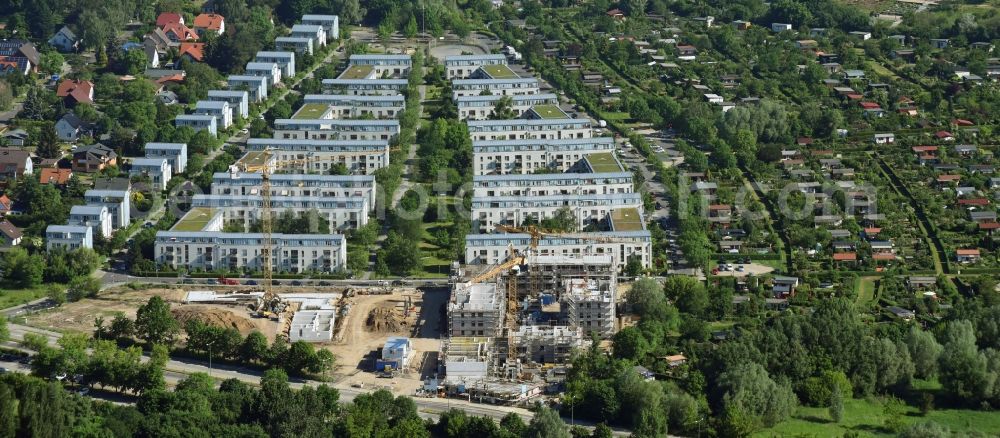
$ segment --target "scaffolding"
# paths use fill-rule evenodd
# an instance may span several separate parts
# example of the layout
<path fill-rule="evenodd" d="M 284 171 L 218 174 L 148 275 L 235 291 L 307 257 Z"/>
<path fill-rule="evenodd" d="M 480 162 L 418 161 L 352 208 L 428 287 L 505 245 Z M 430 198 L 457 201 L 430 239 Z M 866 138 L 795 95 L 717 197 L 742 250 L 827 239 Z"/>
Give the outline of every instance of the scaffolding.
<path fill-rule="evenodd" d="M 616 309 L 616 283 L 609 281 L 586 279 L 567 279 L 564 284 L 563 301 L 565 305 L 567 325 L 579 328 L 585 333 L 596 333 L 603 338 L 607 338 L 613 335 L 615 331 Z"/>

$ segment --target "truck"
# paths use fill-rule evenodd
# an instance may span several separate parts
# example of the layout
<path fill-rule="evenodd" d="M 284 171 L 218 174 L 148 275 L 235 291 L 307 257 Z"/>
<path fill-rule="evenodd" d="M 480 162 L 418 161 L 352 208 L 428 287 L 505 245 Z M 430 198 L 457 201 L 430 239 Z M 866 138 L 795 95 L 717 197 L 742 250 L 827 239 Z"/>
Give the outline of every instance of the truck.
<path fill-rule="evenodd" d="M 217 279 L 219 283 L 219 284 L 226 285 L 239 285 L 239 281 L 235 279 L 225 278 L 227 277 L 221 276 Z"/>

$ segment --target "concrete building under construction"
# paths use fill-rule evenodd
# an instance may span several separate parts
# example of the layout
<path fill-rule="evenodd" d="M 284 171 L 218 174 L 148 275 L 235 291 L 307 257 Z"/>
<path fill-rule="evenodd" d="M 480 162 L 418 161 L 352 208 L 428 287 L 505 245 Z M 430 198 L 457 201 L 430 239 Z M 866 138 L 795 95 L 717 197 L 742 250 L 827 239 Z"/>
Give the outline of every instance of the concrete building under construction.
<path fill-rule="evenodd" d="M 595 333 L 602 337 L 607 338 L 614 334 L 616 325 L 616 283 L 611 281 L 578 278 L 565 280 L 565 287 L 562 297 L 563 308 L 568 326 L 579 328 L 584 335 Z"/>
<path fill-rule="evenodd" d="M 473 336 L 495 337 L 500 335 L 506 309 L 506 301 L 504 296 L 500 291 L 497 283 L 456 283 L 453 289 L 448 308 L 448 332 L 450 337 Z"/>
<path fill-rule="evenodd" d="M 454 384 L 485 379 L 491 374 L 490 370 L 494 366 L 493 349 L 493 338 L 487 337 L 463 337 L 456 336 L 449 339 L 443 344 L 443 353 L 446 381 Z"/>
<path fill-rule="evenodd" d="M 560 326 L 536 326 L 522 326 L 513 334 L 518 358 L 521 363 L 560 364 L 569 362 L 574 351 L 582 348 L 589 344 L 585 337 L 582 329 L 578 327 Z"/>

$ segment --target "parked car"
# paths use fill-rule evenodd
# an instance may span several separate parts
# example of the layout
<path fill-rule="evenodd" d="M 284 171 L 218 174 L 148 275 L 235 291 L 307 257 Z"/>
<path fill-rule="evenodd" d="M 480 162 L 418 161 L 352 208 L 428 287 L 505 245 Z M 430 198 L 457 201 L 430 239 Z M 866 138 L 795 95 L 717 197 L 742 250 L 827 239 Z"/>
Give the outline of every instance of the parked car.
<path fill-rule="evenodd" d="M 298 280 L 293 280 L 291 283 L 291 285 L 296 286 L 300 286 L 303 284 L 302 281 Z"/>
<path fill-rule="evenodd" d="M 255 280 L 248 280 L 243 284 L 245 285 L 254 286 L 258 284 Z"/>
<path fill-rule="evenodd" d="M 319 286 L 332 286 L 332 283 L 324 280 L 325 281 L 320 281 L 316 284 Z"/>

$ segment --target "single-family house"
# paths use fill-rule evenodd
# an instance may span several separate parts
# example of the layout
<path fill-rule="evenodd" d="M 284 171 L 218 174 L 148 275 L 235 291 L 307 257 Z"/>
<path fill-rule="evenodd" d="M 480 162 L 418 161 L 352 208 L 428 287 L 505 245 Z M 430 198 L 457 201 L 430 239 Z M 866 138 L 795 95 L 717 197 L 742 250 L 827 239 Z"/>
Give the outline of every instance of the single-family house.
<path fill-rule="evenodd" d="M 199 37 L 195 31 L 189 28 L 182 23 L 170 23 L 160 28 L 172 43 L 176 43 L 188 41 L 197 41 Z"/>
<path fill-rule="evenodd" d="M 5 247 L 10 247 L 20 245 L 23 235 L 22 231 L 7 220 L 2 220 L 0 223 L 0 246 Z"/>
<path fill-rule="evenodd" d="M 171 12 L 162 12 L 157 16 L 156 23 L 156 27 L 161 28 L 170 24 L 176 23 L 185 24 L 185 19 L 181 13 Z"/>
<path fill-rule="evenodd" d="M 72 170 L 76 172 L 97 172 L 108 166 L 115 166 L 117 163 L 117 155 L 113 149 L 100 143 L 96 143 L 91 145 L 83 146 L 73 152 Z"/>
<path fill-rule="evenodd" d="M 65 53 L 76 52 L 79 48 L 80 42 L 80 38 L 66 26 L 62 26 L 48 41 L 48 43 L 59 51 Z"/>
<path fill-rule="evenodd" d="M 83 80 L 64 79 L 59 85 L 56 92 L 57 97 L 63 98 L 68 107 L 81 103 L 92 104 L 94 97 L 94 87 L 92 82 Z"/>
<path fill-rule="evenodd" d="M 295 52 L 291 51 L 258 51 L 254 59 L 254 62 L 263 63 L 272 63 L 277 64 L 280 68 L 281 77 L 290 78 L 294 77 L 296 73 L 295 62 Z"/>
<path fill-rule="evenodd" d="M 248 62 L 245 68 L 245 75 L 264 77 L 268 79 L 268 85 L 276 85 L 280 83 L 282 78 L 281 69 L 278 64 L 271 62 Z"/>
<path fill-rule="evenodd" d="M 52 184 L 58 186 L 63 186 L 72 178 L 73 174 L 72 169 L 48 168 L 41 168 L 39 174 L 39 182 L 42 184 Z"/>
<path fill-rule="evenodd" d="M 264 77 L 248 75 L 230 75 L 227 79 L 228 86 L 230 90 L 242 91 L 247 91 L 249 97 L 252 102 L 260 102 L 266 99 L 268 94 L 268 79 Z"/>
<path fill-rule="evenodd" d="M 63 141 L 69 142 L 73 142 L 77 141 L 79 137 L 87 131 L 86 128 L 87 124 L 72 112 L 68 112 L 56 122 L 55 127 L 58 138 Z"/>
<path fill-rule="evenodd" d="M 33 173 L 34 169 L 34 164 L 31 159 L 31 153 L 25 150 L 14 148 L 0 148 L 0 180 L 15 180 L 25 175 Z"/>
<path fill-rule="evenodd" d="M 14 129 L 3 133 L 3 137 L 9 146 L 24 146 L 27 141 L 29 136 L 28 132 L 23 129 Z"/>
<path fill-rule="evenodd" d="M 203 36 L 207 33 L 212 33 L 216 35 L 222 35 L 225 31 L 225 20 L 222 15 L 211 13 L 203 13 L 195 17 L 193 23 L 193 28 L 199 36 Z"/>
<path fill-rule="evenodd" d="M 325 31 L 328 40 L 334 40 L 339 39 L 339 17 L 336 15 L 329 15 L 308 14 L 301 16 L 300 23 L 306 25 L 318 25 L 323 27 Z"/>
<path fill-rule="evenodd" d="M 297 24 L 292 26 L 291 30 L 290 37 L 309 38 L 313 41 L 313 47 L 321 47 L 327 45 L 327 36 L 324 27 L 319 25 L 313 25 Z"/>
<path fill-rule="evenodd" d="M 300 54 L 312 54 L 314 48 L 313 39 L 306 37 L 279 37 L 275 39 L 275 49 L 278 51 L 283 51 L 290 50 Z"/>
<path fill-rule="evenodd" d="M 88 205 L 100 205 L 107 208 L 111 219 L 112 228 L 116 230 L 128 226 L 131 221 L 131 186 L 126 179 L 124 187 L 116 188 L 96 188 L 91 190 L 87 190 L 84 194 L 84 199 Z"/>
<path fill-rule="evenodd" d="M 187 60 L 193 62 L 204 62 L 204 47 L 205 43 L 189 42 L 181 42 L 178 47 L 178 62 L 174 65 L 179 66 L 181 60 Z"/>

